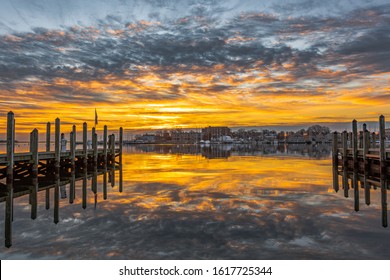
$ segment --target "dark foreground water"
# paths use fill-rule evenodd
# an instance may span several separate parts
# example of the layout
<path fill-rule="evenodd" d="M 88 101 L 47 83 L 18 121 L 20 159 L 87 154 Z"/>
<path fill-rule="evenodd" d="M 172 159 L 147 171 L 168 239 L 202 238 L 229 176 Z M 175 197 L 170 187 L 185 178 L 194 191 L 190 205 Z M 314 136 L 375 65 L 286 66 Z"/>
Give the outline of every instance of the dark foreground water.
<path fill-rule="evenodd" d="M 263 147 L 254 151 L 245 147 L 235 148 L 228 146 L 210 147 L 202 149 L 191 146 L 139 146 L 125 148 L 122 174 L 123 178 L 122 193 L 119 186 L 119 171 L 116 172 L 115 187 L 108 186 L 107 199 L 103 197 L 103 176 L 98 176 L 97 196 L 91 189 L 91 180 L 88 181 L 86 210 L 82 208 L 82 181 L 76 182 L 76 198 L 73 204 L 69 204 L 69 185 L 61 189 L 60 207 L 58 225 L 53 222 L 54 190 L 50 194 L 50 210 L 45 210 L 45 191 L 38 193 L 38 218 L 32 221 L 28 194 L 14 200 L 13 243 L 11 248 L 4 247 L 4 227 L 5 203 L 1 203 L 1 238 L 0 259 L 7 259 L 390 259 L 390 229 L 381 227 L 380 190 L 371 190 L 371 206 L 366 206 L 362 200 L 359 213 L 354 211 L 353 198 L 344 198 L 342 192 L 334 193 L 332 186 L 332 171 L 329 147 L 317 146 Z M 360 197 L 365 197 L 362 190 Z"/>

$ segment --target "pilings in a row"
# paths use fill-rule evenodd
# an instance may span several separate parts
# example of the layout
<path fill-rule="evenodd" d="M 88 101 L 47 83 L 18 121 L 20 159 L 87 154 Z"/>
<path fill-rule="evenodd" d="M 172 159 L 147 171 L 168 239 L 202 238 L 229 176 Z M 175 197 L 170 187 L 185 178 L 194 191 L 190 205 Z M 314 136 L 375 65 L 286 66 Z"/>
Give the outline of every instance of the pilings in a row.
<path fill-rule="evenodd" d="M 56 224 L 59 220 L 59 188 L 61 184 L 61 178 L 60 174 L 61 164 L 61 152 L 66 151 L 66 142 L 61 134 L 61 127 L 60 118 L 55 119 L 54 138 L 54 158 L 47 160 L 46 164 L 39 161 L 40 154 L 38 149 L 39 139 L 38 130 L 34 128 L 30 134 L 30 149 L 31 159 L 26 165 L 30 173 L 28 177 L 30 181 L 30 192 L 29 196 L 31 205 L 31 219 L 37 218 L 38 179 L 39 167 L 46 169 L 50 166 L 54 168 L 55 181 L 54 196 L 54 221 Z M 5 246 L 8 247 L 12 246 L 12 224 L 13 218 L 14 176 L 18 176 L 19 172 L 15 160 L 15 117 L 13 112 L 7 113 L 6 150 L 6 161 L 7 167 L 5 171 L 7 192 L 5 212 Z M 113 134 L 109 136 L 111 141 L 108 147 L 108 133 L 107 126 L 104 126 L 103 139 L 103 154 L 98 152 L 98 139 L 95 127 L 92 130 L 92 155 L 93 163 L 95 167 L 95 174 L 97 174 L 97 164 L 99 155 L 104 157 L 104 165 L 107 165 L 109 152 L 111 157 L 110 161 L 115 169 L 115 135 Z M 74 124 L 70 136 L 70 156 L 66 157 L 68 163 L 70 161 L 71 170 L 70 189 L 69 203 L 73 203 L 75 196 L 75 179 L 76 157 L 76 127 Z M 87 171 L 88 157 L 91 153 L 88 148 L 87 127 L 87 123 L 83 123 L 83 152 L 81 157 L 83 164 L 85 174 Z M 46 139 L 45 152 L 51 152 L 51 122 L 46 123 Z M 119 148 L 120 164 L 122 161 L 123 129 L 120 127 L 119 136 Z M 46 209 L 50 209 L 50 189 L 46 189 L 46 198 L 45 203 Z M 111 178 L 112 185 L 116 178 Z M 83 199 L 85 194 L 83 193 Z"/>
<path fill-rule="evenodd" d="M 339 164 L 339 151 L 341 156 L 342 176 L 342 186 L 344 190 L 344 196 L 348 197 L 349 184 L 348 177 L 350 175 L 352 185 L 354 192 L 354 207 L 355 211 L 359 211 L 359 176 L 361 181 L 361 185 L 364 189 L 365 202 L 368 206 L 370 203 L 370 184 L 368 183 L 370 168 L 370 148 L 376 148 L 376 134 L 374 133 L 370 134 L 365 123 L 363 126 L 363 130 L 358 135 L 357 126 L 357 121 L 353 119 L 352 126 L 352 132 L 350 134 L 345 131 L 341 133 L 341 151 L 338 147 L 338 133 L 334 132 L 332 139 L 333 141 L 333 145 L 332 149 L 333 153 L 332 157 L 333 163 L 333 186 L 336 192 L 339 190 L 338 174 L 339 174 L 338 168 Z M 385 141 L 385 120 L 384 116 L 379 116 L 379 154 L 376 160 L 379 160 L 380 170 L 380 176 L 379 176 L 381 192 L 382 220 L 382 226 L 388 227 L 387 208 L 387 171 Z M 348 174 L 348 160 L 352 160 L 352 174 Z M 359 174 L 359 161 L 363 161 L 363 174 Z M 348 139 L 350 140 L 351 148 L 351 156 L 348 156 Z M 362 151 L 362 156 L 358 156 L 359 147 Z"/>

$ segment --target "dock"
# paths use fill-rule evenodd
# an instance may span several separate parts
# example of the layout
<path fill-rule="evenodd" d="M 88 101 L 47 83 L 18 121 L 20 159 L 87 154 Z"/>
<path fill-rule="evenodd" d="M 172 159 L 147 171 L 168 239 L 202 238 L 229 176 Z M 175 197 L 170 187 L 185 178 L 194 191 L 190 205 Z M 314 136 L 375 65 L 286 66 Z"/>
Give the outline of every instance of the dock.
<path fill-rule="evenodd" d="M 343 131 L 342 133 L 334 132 L 332 140 L 333 188 L 337 193 L 340 188 L 339 176 L 341 179 L 341 186 L 344 192 L 345 197 L 349 197 L 349 190 L 353 189 L 354 205 L 354 210 L 359 212 L 360 206 L 359 188 L 364 190 L 364 204 L 371 205 L 370 190 L 380 188 L 381 192 L 382 222 L 383 227 L 388 227 L 387 206 L 387 190 L 389 190 L 390 170 L 390 150 L 386 149 L 385 119 L 384 116 L 379 116 L 379 134 L 368 131 L 366 124 L 363 124 L 363 130 L 358 133 L 356 120 L 352 120 L 352 132 Z"/>
<path fill-rule="evenodd" d="M 5 203 L 5 246 L 9 248 L 12 244 L 13 200 L 18 197 L 28 195 L 31 208 L 31 218 L 35 219 L 37 215 L 37 200 L 38 192 L 44 191 L 46 196 L 46 210 L 50 209 L 50 191 L 54 188 L 54 223 L 59 223 L 59 199 L 69 196 L 69 203 L 73 203 L 75 196 L 75 181 L 83 180 L 82 195 L 82 207 L 86 209 L 86 190 L 88 177 L 92 179 L 91 189 L 97 195 L 97 177 L 103 174 L 103 198 L 107 199 L 107 174 L 109 174 L 108 179 L 113 187 L 115 183 L 115 170 L 119 170 L 119 191 L 122 191 L 122 160 L 123 138 L 123 128 L 119 128 L 119 139 L 115 140 L 115 134 L 108 135 L 108 127 L 104 125 L 102 147 L 98 147 L 98 137 L 95 126 L 91 131 L 91 141 L 88 141 L 88 130 L 87 123 L 83 123 L 82 134 L 82 149 L 76 149 L 78 142 L 76 138 L 76 128 L 75 124 L 69 134 L 69 149 L 67 149 L 67 141 L 65 137 L 65 133 L 61 133 L 61 123 L 59 117 L 54 122 L 54 150 L 51 150 L 51 122 L 46 123 L 45 151 L 39 151 L 38 144 L 39 144 L 38 129 L 33 129 L 30 134 L 29 152 L 15 153 L 15 128 L 16 124 L 14 112 L 7 113 L 6 154 L 0 154 L 0 203 Z M 65 186 L 69 184 L 69 195 L 66 194 Z"/>

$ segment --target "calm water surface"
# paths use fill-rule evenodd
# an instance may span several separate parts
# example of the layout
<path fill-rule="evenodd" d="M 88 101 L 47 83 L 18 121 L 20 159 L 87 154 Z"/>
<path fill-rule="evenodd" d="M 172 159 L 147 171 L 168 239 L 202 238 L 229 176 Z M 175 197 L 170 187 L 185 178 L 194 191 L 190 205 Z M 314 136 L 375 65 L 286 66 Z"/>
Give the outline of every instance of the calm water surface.
<path fill-rule="evenodd" d="M 38 193 L 38 218 L 31 221 L 28 195 L 14 199 L 13 246 L 0 248 L 0 259 L 390 259 L 390 229 L 381 227 L 380 190 L 371 190 L 372 203 L 368 207 L 361 201 L 360 212 L 353 211 L 353 198 L 344 198 L 342 192 L 334 193 L 332 186 L 332 170 L 329 148 L 308 146 L 283 148 L 267 147 L 254 151 L 244 148 L 234 151 L 230 147 L 208 148 L 201 150 L 193 146 L 182 147 L 170 146 L 139 146 L 125 148 L 123 159 L 123 180 L 122 193 L 118 185 L 120 172 L 116 172 L 115 187 L 108 187 L 107 200 L 103 198 L 103 176 L 98 177 L 97 197 L 91 189 L 91 180 L 88 181 L 87 208 L 82 208 L 82 181 L 76 182 L 76 199 L 72 205 L 67 197 L 60 200 L 60 220 L 58 224 L 53 223 L 53 207 L 45 210 L 45 191 Z M 0 211 L 2 233 L 0 239 L 4 246 L 4 228 L 5 202 Z M 69 195 L 69 186 L 62 190 L 62 196 Z M 51 206 L 53 206 L 54 193 L 51 189 Z M 365 192 L 361 191 L 360 196 L 363 201 Z"/>

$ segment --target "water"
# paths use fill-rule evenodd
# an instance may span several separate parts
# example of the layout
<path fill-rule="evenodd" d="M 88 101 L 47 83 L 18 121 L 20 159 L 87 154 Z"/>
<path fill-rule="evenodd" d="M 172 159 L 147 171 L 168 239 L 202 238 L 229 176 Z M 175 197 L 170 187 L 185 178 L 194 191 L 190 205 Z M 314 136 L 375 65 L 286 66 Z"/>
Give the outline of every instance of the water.
<path fill-rule="evenodd" d="M 95 195 L 91 188 L 92 180 L 88 180 L 86 209 L 82 209 L 82 181 L 76 182 L 76 197 L 73 204 L 69 204 L 69 185 L 60 192 L 68 198 L 60 199 L 59 224 L 53 223 L 54 189 L 50 194 L 51 209 L 45 210 L 45 191 L 38 192 L 38 216 L 36 220 L 30 219 L 31 211 L 28 195 L 16 198 L 14 202 L 13 242 L 12 248 L 0 247 L 0 259 L 390 259 L 390 230 L 381 226 L 380 190 L 371 190 L 371 206 L 364 205 L 364 190 L 360 191 L 361 205 L 359 213 L 354 211 L 353 190 L 349 190 L 350 198 L 343 198 L 343 191 L 335 193 L 332 187 L 332 169 L 329 146 L 295 146 L 283 147 L 267 146 L 254 150 L 247 147 L 236 148 L 227 146 L 199 148 L 192 146 L 138 146 L 125 148 L 123 159 L 123 184 L 121 193 L 119 186 L 119 171 L 116 172 L 115 187 L 108 186 L 107 200 L 103 200 L 103 176 L 98 176 L 97 201 L 95 206 Z M 0 210 L 1 224 L 1 243 L 4 244 L 4 230 L 5 202 Z"/>

